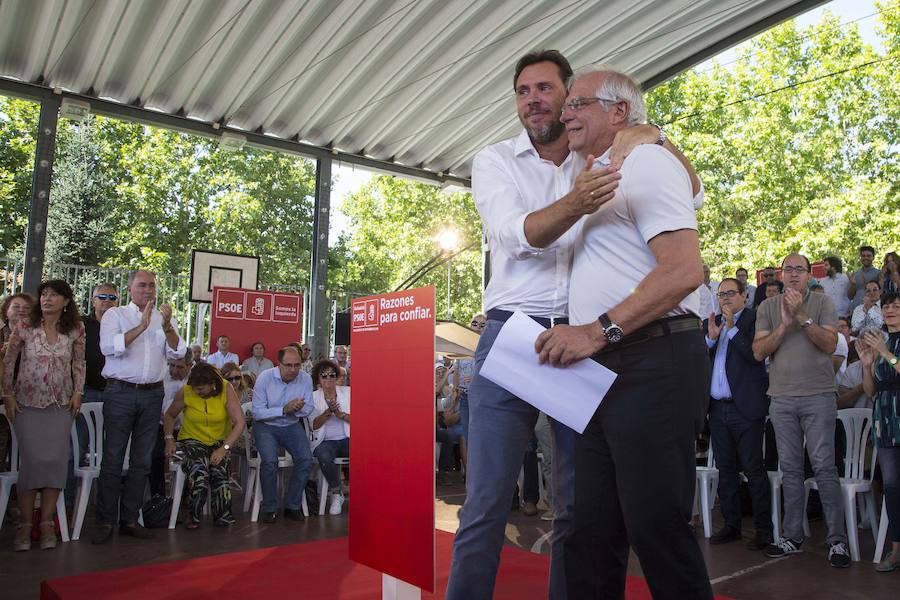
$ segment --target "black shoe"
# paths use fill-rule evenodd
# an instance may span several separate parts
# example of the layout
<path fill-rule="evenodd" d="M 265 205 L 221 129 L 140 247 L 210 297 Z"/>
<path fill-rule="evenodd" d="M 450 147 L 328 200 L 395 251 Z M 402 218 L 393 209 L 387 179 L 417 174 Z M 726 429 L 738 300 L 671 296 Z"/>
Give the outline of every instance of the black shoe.
<path fill-rule="evenodd" d="M 293 509 L 284 509 L 284 517 L 291 520 L 301 522 L 305 521 L 305 518 L 301 510 Z"/>
<path fill-rule="evenodd" d="M 107 543 L 111 539 L 113 532 L 113 526 L 109 524 L 100 524 L 95 527 L 91 537 L 91 543 L 95 545 L 99 545 Z"/>
<path fill-rule="evenodd" d="M 829 554 L 829 562 L 831 566 L 841 568 L 846 568 L 850 566 L 851 562 L 851 558 L 847 546 L 844 542 L 838 542 L 830 545 Z"/>
<path fill-rule="evenodd" d="M 262 521 L 269 524 L 276 522 L 277 517 L 275 511 L 271 512 L 263 512 Z"/>
<path fill-rule="evenodd" d="M 749 550 L 758 551 L 764 549 L 773 542 L 773 537 L 771 532 L 763 530 L 757 530 L 754 536 L 746 545 Z"/>
<path fill-rule="evenodd" d="M 709 540 L 711 544 L 722 544 L 742 539 L 741 538 L 741 531 L 734 527 L 727 525 L 712 535 Z"/>
<path fill-rule="evenodd" d="M 120 524 L 119 531 L 120 535 L 126 535 L 140 539 L 149 539 L 153 538 L 153 533 L 149 530 L 137 523 L 133 524 Z"/>

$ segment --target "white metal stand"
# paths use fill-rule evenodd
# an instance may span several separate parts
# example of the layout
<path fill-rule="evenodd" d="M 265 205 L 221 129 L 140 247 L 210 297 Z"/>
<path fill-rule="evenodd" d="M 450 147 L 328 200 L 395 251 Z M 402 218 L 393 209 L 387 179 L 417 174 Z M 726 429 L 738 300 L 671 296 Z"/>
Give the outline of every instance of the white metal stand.
<path fill-rule="evenodd" d="M 382 582 L 382 600 L 421 600 L 421 589 L 401 580 L 395 578 L 383 573 Z"/>

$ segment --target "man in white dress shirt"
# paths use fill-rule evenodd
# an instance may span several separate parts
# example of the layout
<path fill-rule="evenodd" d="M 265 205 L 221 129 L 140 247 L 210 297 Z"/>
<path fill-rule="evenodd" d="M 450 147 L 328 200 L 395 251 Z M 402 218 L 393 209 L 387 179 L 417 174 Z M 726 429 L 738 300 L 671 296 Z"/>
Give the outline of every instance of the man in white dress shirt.
<path fill-rule="evenodd" d="M 102 374 L 106 381 L 103 410 L 105 439 L 98 488 L 93 544 L 104 544 L 111 538 L 117 515 L 120 525 L 120 533 L 143 539 L 153 535 L 137 523 L 151 466 L 152 454 L 158 429 L 164 392 L 163 381 L 168 361 L 183 358 L 187 349 L 173 323 L 171 305 L 163 304 L 155 311 L 157 291 L 155 272 L 138 270 L 130 274 L 128 286 L 131 301 L 127 306 L 108 309 L 101 322 L 100 339 L 101 350 L 106 358 Z M 123 489 L 122 482 L 122 469 L 129 440 L 131 445 L 129 467 Z"/>
<path fill-rule="evenodd" d="M 230 352 L 230 338 L 226 335 L 220 335 L 217 339 L 217 351 L 208 355 L 206 359 L 207 363 L 212 365 L 221 370 L 224 364 L 229 363 L 233 363 L 240 366 L 240 360 L 237 354 Z"/>

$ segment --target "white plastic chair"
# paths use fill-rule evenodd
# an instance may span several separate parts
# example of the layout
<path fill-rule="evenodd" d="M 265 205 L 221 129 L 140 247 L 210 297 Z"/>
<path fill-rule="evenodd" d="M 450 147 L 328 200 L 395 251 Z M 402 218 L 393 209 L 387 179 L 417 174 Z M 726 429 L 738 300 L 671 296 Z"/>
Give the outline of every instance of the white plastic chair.
<path fill-rule="evenodd" d="M 319 481 L 319 494 L 320 500 L 319 511 L 319 515 L 325 515 L 327 494 L 329 489 L 328 483 L 320 467 L 318 475 Z M 335 465 L 342 466 L 350 465 L 350 459 L 343 457 L 336 457 L 333 461 Z"/>
<path fill-rule="evenodd" d="M 253 485 L 253 497 L 251 517 L 251 522 L 257 522 L 259 514 L 261 508 L 262 496 L 260 477 L 261 468 L 259 466 L 255 471 L 255 477 Z M 284 487 L 283 474 L 285 468 L 293 467 L 293 463 L 292 458 L 288 453 L 283 456 L 279 456 L 278 461 L 279 477 L 281 481 L 280 489 L 283 493 Z M 304 516 L 309 516 L 305 490 L 301 494 L 301 508 Z"/>
<path fill-rule="evenodd" d="M 878 563 L 881 561 L 887 536 L 889 522 L 886 505 L 886 499 L 883 499 L 876 542 L 876 545 L 873 562 Z"/>
<path fill-rule="evenodd" d="M 20 464 L 17 436 L 11 422 L 10 426 L 11 442 L 9 450 L 10 454 L 10 471 L 0 472 L 0 529 L 2 526 L 12 488 L 18 480 L 18 471 Z M 61 489 L 56 504 L 57 519 L 59 523 L 60 535 L 63 542 L 67 542 L 70 540 L 64 496 Z M 6 413 L 5 406 L 0 405 L 0 416 L 6 420 Z M 20 507 L 27 518 L 30 516 L 24 508 Z"/>
<path fill-rule="evenodd" d="M 852 408 L 838 410 L 838 418 L 843 425 L 846 436 L 846 450 L 844 460 L 846 476 L 839 479 L 842 492 L 847 533 L 852 561 L 860 561 L 858 536 L 857 511 L 857 494 L 863 494 L 864 507 L 874 538 L 877 538 L 877 532 L 874 497 L 871 484 L 877 457 L 877 446 L 873 445 L 869 467 L 869 477 L 865 477 L 866 449 L 872 424 L 872 410 L 864 408 Z M 810 535 L 809 523 L 806 517 L 806 507 L 810 490 L 818 489 L 815 477 L 805 480 L 804 515 L 804 532 L 806 536 Z"/>
<path fill-rule="evenodd" d="M 712 443 L 710 444 L 707 453 L 707 462 L 706 466 L 696 466 L 696 486 L 695 490 L 699 492 L 700 507 L 699 508 L 703 523 L 704 532 L 704 536 L 708 538 L 712 536 L 712 531 L 711 510 L 715 500 L 719 476 L 719 472 L 715 465 Z M 699 495 L 695 491 L 695 500 Z"/>
<path fill-rule="evenodd" d="M 172 506 L 168 528 L 175 529 L 186 480 L 186 475 L 178 462 L 170 462 L 170 469 L 174 475 L 172 501 Z M 209 514 L 211 501 L 211 490 L 208 495 L 207 501 L 204 506 L 204 514 Z"/>
<path fill-rule="evenodd" d="M 71 431 L 71 439 L 73 455 L 76 459 L 74 472 L 79 481 L 78 490 L 73 513 L 75 517 L 72 533 L 71 540 L 79 540 L 82 529 L 94 481 L 99 478 L 101 461 L 103 453 L 103 402 L 89 402 L 82 404 L 81 413 L 87 422 L 88 438 L 87 465 L 80 466 L 80 449 L 75 421 Z"/>
<path fill-rule="evenodd" d="M 251 448 L 251 438 L 249 426 L 245 426 L 242 436 L 244 448 L 246 468 L 246 476 L 244 482 L 244 494 L 243 511 L 247 512 L 250 508 L 256 484 L 256 471 L 258 470 L 260 461 L 258 455 L 254 455 Z M 252 414 L 252 402 L 246 402 L 241 405 L 241 410 L 244 415 Z"/>

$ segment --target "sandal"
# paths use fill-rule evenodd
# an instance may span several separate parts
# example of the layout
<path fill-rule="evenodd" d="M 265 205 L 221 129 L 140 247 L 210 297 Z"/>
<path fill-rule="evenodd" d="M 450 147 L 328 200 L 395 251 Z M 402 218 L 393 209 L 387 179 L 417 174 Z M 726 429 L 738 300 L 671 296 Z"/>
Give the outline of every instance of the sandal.
<path fill-rule="evenodd" d="M 52 521 L 42 521 L 39 526 L 41 534 L 40 537 L 40 549 L 44 550 L 47 549 L 55 549 L 57 545 L 57 536 L 54 522 Z"/>
<path fill-rule="evenodd" d="M 190 519 L 189 519 L 186 524 L 186 529 L 191 530 L 195 530 L 199 528 L 200 526 L 200 522 L 196 520 Z"/>
<path fill-rule="evenodd" d="M 16 552 L 23 551 L 27 551 L 31 549 L 31 537 L 32 523 L 18 523 L 13 543 L 13 550 Z"/>

